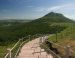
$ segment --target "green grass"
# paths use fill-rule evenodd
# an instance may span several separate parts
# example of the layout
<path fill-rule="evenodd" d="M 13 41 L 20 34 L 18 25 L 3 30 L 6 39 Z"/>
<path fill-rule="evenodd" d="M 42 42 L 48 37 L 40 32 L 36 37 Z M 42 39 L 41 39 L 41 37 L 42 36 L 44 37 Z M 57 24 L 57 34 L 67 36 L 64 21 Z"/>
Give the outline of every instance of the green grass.
<path fill-rule="evenodd" d="M 61 24 L 61 23 L 58 25 L 62 25 L 67 26 L 67 28 L 59 33 L 57 33 L 57 35 L 58 41 L 66 38 L 75 39 L 75 24 L 69 23 L 65 23 Z M 49 40 L 55 41 L 56 39 L 56 34 L 53 34 L 53 36 L 51 36 L 50 35 Z"/>
<path fill-rule="evenodd" d="M 7 48 L 12 48 L 14 46 L 15 42 L 13 42 L 13 43 L 6 46 L 0 46 L 0 58 L 4 58 L 4 56 L 5 56 L 7 52 Z"/>
<path fill-rule="evenodd" d="M 71 46 L 71 48 L 74 52 L 75 50 L 75 24 L 70 23 L 68 24 L 67 22 L 66 26 L 69 26 L 67 28 L 59 33 L 58 34 L 57 32 L 57 36 L 56 35 L 56 34 L 54 34 L 51 36 L 50 35 L 48 40 L 51 41 L 55 42 L 56 43 L 63 47 L 67 46 L 67 45 Z M 58 49 L 61 53 L 65 51 L 66 50 L 58 46 L 54 46 L 54 47 L 58 48 Z M 56 36 L 57 37 L 57 42 L 56 41 Z M 64 24 L 63 24 L 64 26 L 66 25 Z M 74 56 L 73 53 L 72 55 Z"/>
<path fill-rule="evenodd" d="M 9 48 L 12 49 L 10 48 L 14 47 L 14 49 L 11 51 L 12 55 L 12 58 L 14 57 L 19 47 L 21 48 L 24 44 L 28 42 L 29 41 L 30 41 L 30 39 L 27 38 L 27 40 L 25 40 L 25 37 L 22 41 L 21 39 L 16 46 L 16 47 L 13 46 L 16 44 L 18 42 L 11 42 L 11 44 L 9 44 L 6 46 L 0 46 L 0 58 L 4 58 L 4 57 L 7 53 L 8 52 L 7 49 Z M 21 44 L 23 45 L 21 46 L 20 47 Z M 32 40 L 33 40 L 32 38 L 31 41 Z M 23 44 L 21 43 L 23 42 Z"/>

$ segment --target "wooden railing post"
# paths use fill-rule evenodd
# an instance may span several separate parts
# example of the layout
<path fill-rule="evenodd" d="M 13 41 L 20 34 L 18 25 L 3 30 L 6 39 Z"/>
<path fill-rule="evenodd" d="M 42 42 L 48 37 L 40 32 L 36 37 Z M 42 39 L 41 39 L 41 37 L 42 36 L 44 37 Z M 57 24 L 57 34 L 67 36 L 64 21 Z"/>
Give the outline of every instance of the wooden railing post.
<path fill-rule="evenodd" d="M 65 58 L 71 58 L 71 55 L 70 46 L 67 46 L 65 52 L 66 50 L 66 53 Z"/>
<path fill-rule="evenodd" d="M 41 45 L 42 41 L 42 37 L 41 36 L 39 42 Z"/>
<path fill-rule="evenodd" d="M 11 51 L 11 49 L 9 48 L 7 49 L 9 54 L 9 58 L 12 58 Z"/>
<path fill-rule="evenodd" d="M 42 42 L 44 42 L 45 36 L 43 36 Z"/>
<path fill-rule="evenodd" d="M 31 40 L 30 36 L 32 35 L 29 35 L 29 39 L 31 42 Z"/>

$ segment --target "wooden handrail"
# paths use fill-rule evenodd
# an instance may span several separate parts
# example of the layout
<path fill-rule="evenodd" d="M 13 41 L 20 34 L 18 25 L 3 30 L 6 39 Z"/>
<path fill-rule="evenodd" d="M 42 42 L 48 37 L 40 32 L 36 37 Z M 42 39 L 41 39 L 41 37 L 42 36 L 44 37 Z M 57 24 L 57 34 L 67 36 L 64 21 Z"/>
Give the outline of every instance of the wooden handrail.
<path fill-rule="evenodd" d="M 11 51 L 16 47 L 21 40 L 20 38 L 19 41 L 14 45 L 15 46 L 11 48 Z"/>
<path fill-rule="evenodd" d="M 29 39 L 25 41 L 23 41 L 24 39 L 29 36 L 29 35 L 25 37 L 24 37 L 21 39 L 19 39 L 17 43 L 10 49 L 11 48 L 8 49 L 9 51 L 5 56 L 4 58 L 7 58 L 9 55 L 10 57 L 11 58 L 11 54 L 12 50 L 16 49 L 15 48 L 21 40 L 24 42 L 21 43 L 19 48 L 27 41 L 31 39 Z M 15 54 L 15 58 L 19 50 L 18 48 L 16 55 Z"/>
<path fill-rule="evenodd" d="M 8 52 L 4 58 L 8 58 L 7 57 L 9 54 Z"/>
<path fill-rule="evenodd" d="M 23 37 L 23 38 L 18 40 L 18 41 L 10 50 L 10 52 L 15 49 L 15 48 L 20 42 L 21 41 L 22 41 L 20 45 L 19 44 L 19 48 L 18 48 L 16 53 L 14 57 L 15 58 L 17 57 L 17 55 L 19 52 L 24 43 L 30 40 L 30 39 L 24 41 L 24 39 L 27 37 Z M 56 43 L 49 41 L 51 43 L 64 49 L 64 51 L 66 47 L 64 47 Z M 59 56 L 55 54 L 52 50 L 50 50 L 51 52 L 59 58 L 61 58 Z M 47 40 L 48 39 L 48 35 L 47 37 L 42 36 L 44 41 L 44 39 Z M 8 52 L 5 57 L 6 58 L 10 55 L 12 55 Z M 75 54 L 72 49 L 71 52 L 73 52 Z M 46 46 L 46 48 L 47 48 L 47 47 Z"/>

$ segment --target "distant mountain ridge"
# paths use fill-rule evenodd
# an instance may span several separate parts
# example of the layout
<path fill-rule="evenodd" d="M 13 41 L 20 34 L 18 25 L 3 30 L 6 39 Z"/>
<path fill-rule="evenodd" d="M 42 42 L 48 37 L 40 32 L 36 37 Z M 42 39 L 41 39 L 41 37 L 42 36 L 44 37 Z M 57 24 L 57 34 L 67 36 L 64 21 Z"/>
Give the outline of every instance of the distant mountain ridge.
<path fill-rule="evenodd" d="M 20 20 L 16 19 L 8 19 L 4 20 L 0 20 L 0 22 L 28 22 L 33 20 L 26 20 L 18 19 Z"/>
<path fill-rule="evenodd" d="M 35 20 L 35 21 L 46 22 L 50 22 L 53 23 L 51 22 L 58 23 L 66 22 L 69 23 L 74 22 L 74 21 L 66 17 L 62 14 L 58 13 L 51 12 L 49 13 L 44 16 L 40 18 Z"/>

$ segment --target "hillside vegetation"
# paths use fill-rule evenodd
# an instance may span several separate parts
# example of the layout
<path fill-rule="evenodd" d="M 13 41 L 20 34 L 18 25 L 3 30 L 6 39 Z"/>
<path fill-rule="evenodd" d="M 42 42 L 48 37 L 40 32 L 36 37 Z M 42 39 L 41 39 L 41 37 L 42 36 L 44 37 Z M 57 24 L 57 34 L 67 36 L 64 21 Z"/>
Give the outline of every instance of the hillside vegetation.
<path fill-rule="evenodd" d="M 66 28 L 67 28 L 67 26 L 63 26 L 62 24 L 62 26 L 58 25 L 53 25 L 52 27 L 52 24 L 56 23 L 60 23 L 67 22 L 68 23 L 73 22 L 73 21 L 63 16 L 62 14 L 56 13 L 51 12 L 51 13 L 48 14 L 43 17 L 32 21 L 27 23 L 18 24 L 9 26 L 4 26 L 0 27 L 0 43 L 3 42 L 1 43 L 5 42 L 3 43 L 8 42 L 15 41 L 22 37 L 29 35 L 40 34 L 50 34 L 62 31 L 63 30 Z"/>
<path fill-rule="evenodd" d="M 3 50 L 3 46 L 4 47 L 7 47 L 5 48 L 4 49 L 6 52 L 6 48 L 7 48 L 11 45 L 14 45 L 12 44 L 19 40 L 19 38 L 25 37 L 25 36 L 29 35 L 42 34 L 53 34 L 60 33 L 68 28 L 70 26 L 67 24 L 72 23 L 73 23 L 75 22 L 71 20 L 62 15 L 62 14 L 52 12 L 50 13 L 49 13 L 46 15 L 40 18 L 33 20 L 29 22 L 23 23 L 25 22 L 21 23 L 17 23 L 17 22 L 14 24 L 6 26 L 2 25 L 0 25 L 0 50 L 1 48 L 0 53 L 1 51 L 4 56 Z M 5 22 L 4 23 L 5 25 Z M 64 24 L 66 25 L 63 25 Z"/>

